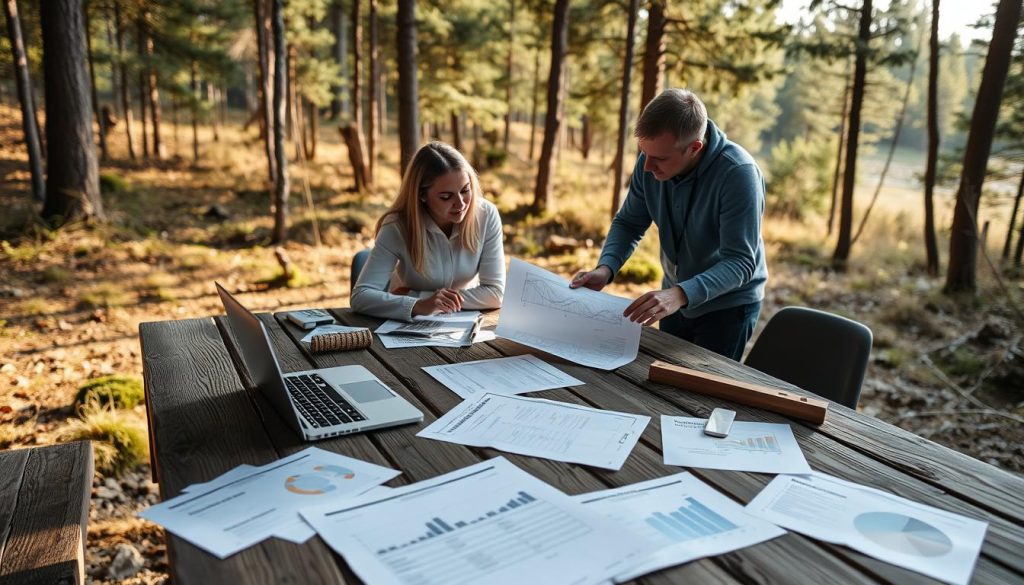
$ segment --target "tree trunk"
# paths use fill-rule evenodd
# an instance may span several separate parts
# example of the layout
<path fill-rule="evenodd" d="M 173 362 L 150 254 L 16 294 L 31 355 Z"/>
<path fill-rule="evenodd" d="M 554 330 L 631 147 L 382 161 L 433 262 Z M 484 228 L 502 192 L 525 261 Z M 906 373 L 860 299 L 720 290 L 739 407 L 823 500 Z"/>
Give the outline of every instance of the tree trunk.
<path fill-rule="evenodd" d="M 261 132 L 264 144 L 264 151 L 267 161 L 269 185 L 274 185 L 276 181 L 276 160 L 274 148 L 273 130 L 273 90 L 270 57 L 270 50 L 267 31 L 269 27 L 269 19 L 266 13 L 265 0 L 253 0 L 259 68 L 260 72 L 259 89 L 259 104 L 261 123 Z"/>
<path fill-rule="evenodd" d="M 530 121 L 530 137 L 528 157 L 528 161 L 534 161 L 538 104 L 539 100 L 538 95 L 540 76 L 540 51 L 539 47 L 535 49 L 535 55 L 533 75 L 532 103 Z"/>
<path fill-rule="evenodd" d="M 307 149 L 309 160 L 314 160 L 316 156 L 319 122 L 319 110 L 315 103 L 309 102 L 308 112 L 310 120 L 309 127 L 309 145 Z"/>
<path fill-rule="evenodd" d="M 367 171 L 364 161 L 364 154 L 365 148 L 363 144 L 363 136 L 354 122 L 338 128 L 345 142 L 349 155 L 349 160 L 353 170 L 355 192 L 362 193 L 367 190 Z"/>
<path fill-rule="evenodd" d="M 362 27 L 360 6 L 362 0 L 352 0 L 352 65 L 351 88 L 352 118 L 361 142 L 362 140 L 362 123 L 361 82 Z"/>
<path fill-rule="evenodd" d="M 568 0 L 556 0 L 552 30 L 552 36 L 550 70 L 547 88 L 547 104 L 544 135 L 539 162 L 533 207 L 538 213 L 549 209 L 549 188 L 552 158 L 554 144 L 561 125 L 559 114 L 561 107 L 561 83 L 565 57 L 568 43 Z"/>
<path fill-rule="evenodd" d="M 647 33 L 643 63 L 643 78 L 641 98 L 639 112 L 643 111 L 647 104 L 659 93 L 665 69 L 665 48 L 664 35 L 667 22 L 665 11 L 665 0 L 651 0 L 648 9 L 648 22 Z"/>
<path fill-rule="evenodd" d="M 272 243 L 281 244 L 287 239 L 287 211 L 289 191 L 289 181 L 285 148 L 285 99 L 288 88 L 286 55 L 287 51 L 283 11 L 283 0 L 271 0 L 271 17 L 275 64 L 273 110 L 274 108 L 273 133 L 277 172 L 274 193 L 274 224 L 272 236 Z"/>
<path fill-rule="evenodd" d="M 377 0 L 369 0 L 369 46 L 370 66 L 369 77 L 367 85 L 369 90 L 368 101 L 369 118 L 368 125 L 368 181 L 371 186 L 375 183 L 375 171 L 379 139 L 378 128 L 378 92 L 379 64 L 378 43 Z"/>
<path fill-rule="evenodd" d="M 1002 256 L 1003 260 L 1008 260 L 1016 222 L 1016 218 L 1020 205 L 1021 200 L 1024 195 L 1024 174 L 1022 174 L 1019 184 L 1009 222 L 1009 224 L 1003 251 Z"/>
<path fill-rule="evenodd" d="M 218 91 L 208 79 L 206 82 L 206 98 L 209 105 L 209 116 L 212 132 L 212 138 L 214 142 L 219 142 L 219 124 L 220 110 L 218 96 Z"/>
<path fill-rule="evenodd" d="M 994 28 L 976 101 L 964 156 L 960 185 L 958 189 L 950 240 L 950 254 L 945 289 L 947 293 L 967 292 L 974 293 L 976 289 L 977 239 L 977 212 L 988 159 L 990 153 L 1004 86 L 1009 68 L 1018 23 L 1020 19 L 1022 4 L 1020 0 L 1000 0 L 996 13 Z"/>
<path fill-rule="evenodd" d="M 504 118 L 503 149 L 507 154 L 509 150 L 511 118 L 513 107 L 512 99 L 513 79 L 513 57 L 515 33 L 516 11 L 515 0 L 509 0 L 509 6 L 510 14 L 509 27 L 508 48 L 506 58 L 506 112 Z"/>
<path fill-rule="evenodd" d="M 911 64 L 899 113 L 890 143 L 889 151 L 878 181 L 876 189 L 851 240 L 851 246 L 857 242 L 863 232 L 872 211 L 880 195 L 899 141 L 902 128 L 904 122 L 916 71 L 917 62 L 922 48 L 923 34 L 919 33 L 917 44 Z"/>
<path fill-rule="evenodd" d="M 12 62 L 15 69 L 15 78 L 18 96 L 21 108 L 23 133 L 28 154 L 33 196 L 40 202 L 45 202 L 45 176 L 43 170 L 43 156 L 41 150 L 39 128 L 32 92 L 31 78 L 29 74 L 27 57 L 22 35 L 16 0 L 4 0 L 4 4 L 9 37 L 12 51 Z"/>
<path fill-rule="evenodd" d="M 623 168 L 625 152 L 626 138 L 629 123 L 628 110 L 628 104 L 631 86 L 632 68 L 634 56 L 635 31 L 639 5 L 639 0 L 630 0 L 628 10 L 628 21 L 626 35 L 619 109 L 617 138 L 616 139 L 616 151 L 613 163 L 612 197 L 611 216 L 615 216 L 621 206 L 621 198 L 623 183 Z"/>
<path fill-rule="evenodd" d="M 827 235 L 831 237 L 835 220 L 835 213 L 839 187 L 842 175 L 842 167 L 844 160 L 844 155 L 847 136 L 847 120 L 849 112 L 850 102 L 850 95 L 851 84 L 848 79 L 849 65 L 848 61 L 844 73 L 844 90 L 843 99 L 841 107 L 841 118 L 838 136 L 838 141 L 837 156 L 833 172 L 833 180 L 830 205 L 827 228 Z"/>
<path fill-rule="evenodd" d="M 173 94 L 171 94 L 171 110 L 172 132 L 172 136 L 173 156 L 179 156 L 179 99 Z"/>
<path fill-rule="evenodd" d="M 346 142 L 349 146 L 349 157 L 353 164 L 353 170 L 357 192 L 361 193 L 368 189 L 369 171 L 367 167 L 365 141 L 362 126 L 363 120 L 362 112 L 361 75 L 362 26 L 360 6 L 362 0 L 352 0 L 352 72 L 351 79 L 352 91 L 351 96 L 352 118 L 352 126 L 351 130 L 356 134 L 350 139 L 346 136 Z M 346 126 L 339 130 L 344 134 L 350 131 Z"/>
<path fill-rule="evenodd" d="M 870 38 L 872 15 L 872 0 L 864 0 L 861 10 L 858 35 L 859 42 L 856 54 L 850 111 L 842 196 L 840 211 L 839 232 L 837 243 L 832 259 L 833 266 L 840 270 L 845 270 L 851 247 L 853 205 L 861 112 L 864 97 L 867 63 L 867 49 Z"/>
<path fill-rule="evenodd" d="M 585 161 L 589 159 L 589 154 L 593 144 L 593 126 L 588 115 L 583 115 L 581 119 L 581 133 L 579 146 L 582 156 Z"/>
<path fill-rule="evenodd" d="M 139 16 L 136 21 L 136 46 L 140 64 L 138 76 L 139 86 L 140 113 L 143 159 L 149 159 L 149 143 L 147 125 L 147 105 L 148 101 L 147 82 L 148 76 L 146 70 L 145 45 L 145 24 L 143 16 Z"/>
<path fill-rule="evenodd" d="M 111 96 L 115 118 L 123 118 L 123 114 L 120 110 L 120 104 L 117 98 L 119 94 L 119 80 L 115 66 L 116 56 L 111 54 L 107 56 L 110 67 Z M 104 28 L 106 33 L 107 51 L 112 52 L 116 49 L 112 28 L 111 8 L 108 4 L 105 8 Z"/>
<path fill-rule="evenodd" d="M 106 138 L 105 119 L 101 116 L 96 84 L 94 60 L 92 51 L 89 9 L 89 5 L 88 0 L 82 6 L 87 59 L 90 84 L 91 98 L 93 114 L 98 132 L 98 137 L 100 153 L 100 160 L 107 161 L 108 155 Z"/>
<path fill-rule="evenodd" d="M 462 151 L 461 135 L 460 130 L 460 122 L 458 113 L 453 110 L 450 113 L 450 127 L 452 138 L 452 144 L 457 150 Z"/>
<path fill-rule="evenodd" d="M 147 28 L 145 37 L 146 63 L 146 69 L 148 72 L 148 83 L 149 105 L 152 127 L 153 156 L 159 159 L 163 159 L 165 155 L 161 142 L 161 132 L 160 128 L 161 120 L 161 112 L 158 85 L 158 78 L 156 70 L 153 66 L 152 59 L 154 52 L 154 41 Z"/>
<path fill-rule="evenodd" d="M 136 154 L 134 144 L 133 117 L 131 102 L 128 89 L 128 74 L 126 60 L 123 26 L 120 1 L 114 1 L 115 31 L 120 80 L 119 89 L 126 132 L 128 150 L 130 159 L 136 159 Z"/>
<path fill-rule="evenodd" d="M 938 127 L 938 104 L 939 50 L 939 10 L 940 0 L 932 0 L 930 42 L 929 73 L 927 103 L 927 123 L 928 141 L 926 167 L 924 182 L 924 205 L 925 211 L 924 234 L 927 262 L 927 271 L 930 277 L 937 277 L 939 273 L 939 262 L 934 213 L 934 190 L 936 179 L 936 169 L 940 139 Z"/>
<path fill-rule="evenodd" d="M 334 36 L 334 42 L 332 46 L 333 56 L 340 67 L 340 80 L 346 79 L 346 63 L 347 35 L 344 12 L 341 0 L 335 0 L 332 4 L 330 10 L 330 20 L 332 32 Z M 343 85 L 339 83 L 331 86 L 332 99 L 331 104 L 331 120 L 338 120 L 342 115 L 348 113 Z"/>
<path fill-rule="evenodd" d="M 1022 256 L 1024 256 L 1024 222 L 1022 222 L 1020 230 L 1018 237 L 1014 255 L 1014 264 L 1016 267 L 1020 267 L 1022 263 Z"/>
<path fill-rule="evenodd" d="M 285 113 L 285 122 L 286 140 L 295 144 L 294 138 L 295 134 L 296 117 L 294 112 L 295 104 L 295 96 L 296 66 L 294 56 L 294 46 L 289 46 L 284 61 L 286 68 L 286 76 Z M 293 156 L 298 157 L 297 151 Z"/>
<path fill-rule="evenodd" d="M 90 217 L 103 218 L 95 145 L 92 133 L 91 110 L 85 34 L 81 0 L 49 0 L 39 4 L 44 56 L 44 82 L 47 111 L 46 131 L 49 144 L 49 154 L 47 162 L 47 195 L 42 214 L 44 219 L 55 225 Z"/>
<path fill-rule="evenodd" d="M 199 155 L 198 124 L 198 112 L 200 93 L 198 74 L 198 63 L 194 58 L 190 64 L 190 83 L 192 94 L 192 98 L 190 108 L 192 135 L 193 165 L 198 165 Z"/>
<path fill-rule="evenodd" d="M 396 39 L 398 66 L 398 130 L 400 145 L 400 173 L 404 176 L 405 170 L 419 146 L 418 141 L 419 122 L 418 117 L 417 44 L 417 35 L 415 7 L 415 0 L 399 0 L 397 10 L 397 35 Z"/>
<path fill-rule="evenodd" d="M 388 110 L 387 99 L 386 82 L 388 74 L 386 59 L 379 59 L 378 93 L 378 137 L 381 142 L 388 132 L 388 119 L 387 114 Z"/>

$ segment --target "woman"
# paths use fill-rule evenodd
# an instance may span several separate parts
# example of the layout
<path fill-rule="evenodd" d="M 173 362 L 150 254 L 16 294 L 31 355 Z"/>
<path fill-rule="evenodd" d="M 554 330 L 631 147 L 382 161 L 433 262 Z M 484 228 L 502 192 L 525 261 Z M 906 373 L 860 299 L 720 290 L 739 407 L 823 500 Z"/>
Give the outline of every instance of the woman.
<path fill-rule="evenodd" d="M 468 310 L 500 308 L 505 278 L 502 225 L 498 211 L 493 204 L 483 199 L 477 175 L 460 152 L 445 143 L 431 142 L 418 150 L 405 172 L 397 199 L 376 224 L 376 242 L 352 292 L 351 305 L 355 311 L 382 318 L 409 320 L 414 316 Z"/>

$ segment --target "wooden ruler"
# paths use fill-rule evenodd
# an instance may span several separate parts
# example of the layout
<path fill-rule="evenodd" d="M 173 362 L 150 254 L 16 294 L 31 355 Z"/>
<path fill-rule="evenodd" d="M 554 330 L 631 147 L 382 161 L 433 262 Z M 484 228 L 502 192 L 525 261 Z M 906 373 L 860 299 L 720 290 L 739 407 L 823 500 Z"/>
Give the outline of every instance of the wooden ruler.
<path fill-rule="evenodd" d="M 734 380 L 729 378 L 655 360 L 650 366 L 649 380 L 700 393 L 775 412 L 820 425 L 825 421 L 829 401 L 801 396 L 788 392 L 751 383 Z"/>

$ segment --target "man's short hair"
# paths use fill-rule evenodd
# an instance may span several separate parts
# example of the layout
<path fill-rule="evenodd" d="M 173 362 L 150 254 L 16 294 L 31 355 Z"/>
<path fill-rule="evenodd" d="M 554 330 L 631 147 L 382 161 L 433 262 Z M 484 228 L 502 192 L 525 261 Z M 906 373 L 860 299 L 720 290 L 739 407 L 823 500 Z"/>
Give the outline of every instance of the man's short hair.
<path fill-rule="evenodd" d="M 634 136 L 639 139 L 653 139 L 669 131 L 676 137 L 676 146 L 683 148 L 694 140 L 703 139 L 706 132 L 708 120 L 706 106 L 696 94 L 689 90 L 677 88 L 671 88 L 664 91 L 649 102 L 641 114 L 634 130 Z"/>

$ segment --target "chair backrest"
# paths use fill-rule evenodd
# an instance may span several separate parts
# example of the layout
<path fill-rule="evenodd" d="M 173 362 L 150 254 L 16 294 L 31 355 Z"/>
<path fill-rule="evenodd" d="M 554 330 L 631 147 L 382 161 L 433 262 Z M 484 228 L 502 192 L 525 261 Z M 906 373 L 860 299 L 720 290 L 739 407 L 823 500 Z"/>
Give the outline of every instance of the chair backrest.
<path fill-rule="evenodd" d="M 744 363 L 749 366 L 826 398 L 853 408 L 857 406 L 872 344 L 872 331 L 861 323 L 823 311 L 799 307 L 784 307 L 771 318 L 756 341 Z"/>
<path fill-rule="evenodd" d="M 370 253 L 370 249 L 363 249 L 356 253 L 357 254 L 353 257 L 350 274 L 350 295 L 357 282 L 359 276 L 369 257 Z"/>

